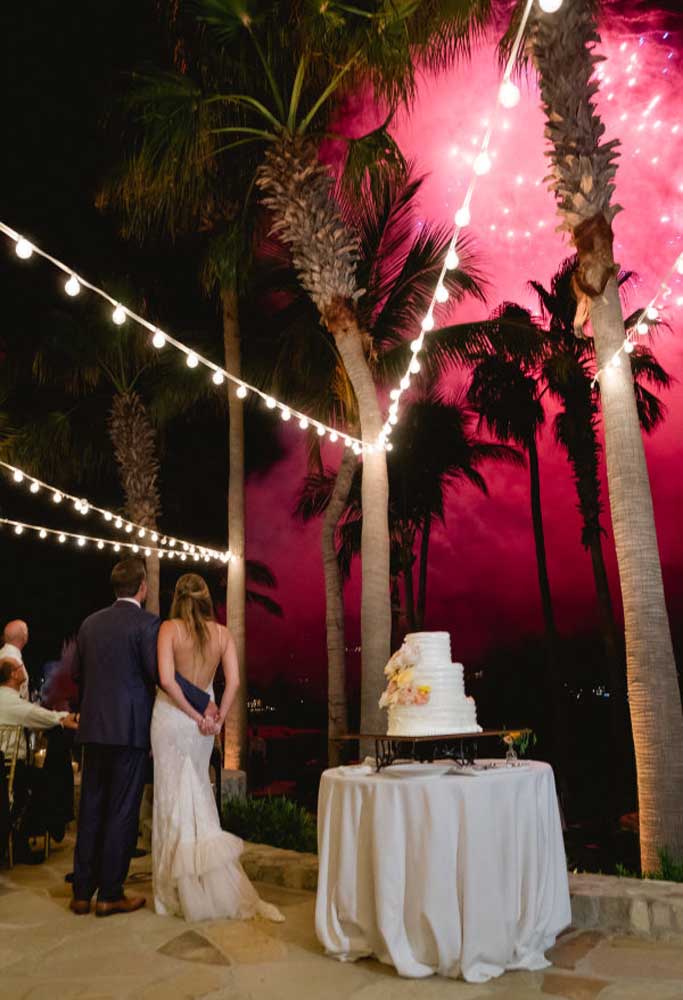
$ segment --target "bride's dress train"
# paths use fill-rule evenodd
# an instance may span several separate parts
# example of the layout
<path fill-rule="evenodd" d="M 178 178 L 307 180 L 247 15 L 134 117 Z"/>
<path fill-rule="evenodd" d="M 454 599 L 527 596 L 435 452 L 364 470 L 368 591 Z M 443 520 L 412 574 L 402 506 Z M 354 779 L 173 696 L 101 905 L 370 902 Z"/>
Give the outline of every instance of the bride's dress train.
<path fill-rule="evenodd" d="M 154 766 L 154 792 L 152 848 L 155 909 L 158 914 L 182 916 L 189 921 L 225 918 L 246 919 L 258 915 L 273 921 L 283 921 L 283 917 L 276 907 L 261 900 L 245 873 L 239 860 L 244 843 L 235 836 L 222 830 L 209 778 L 209 762 L 214 740 L 213 736 L 203 736 L 194 721 L 177 708 L 165 692 L 159 691 L 155 702 L 151 731 Z"/>

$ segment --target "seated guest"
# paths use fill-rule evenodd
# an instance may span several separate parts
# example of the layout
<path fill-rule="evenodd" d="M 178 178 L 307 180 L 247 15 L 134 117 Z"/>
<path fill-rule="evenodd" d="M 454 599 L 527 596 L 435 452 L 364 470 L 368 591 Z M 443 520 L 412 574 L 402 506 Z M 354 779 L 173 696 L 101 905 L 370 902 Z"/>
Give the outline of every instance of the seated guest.
<path fill-rule="evenodd" d="M 23 660 L 22 651 L 28 642 L 29 632 L 27 624 L 20 620 L 15 620 L 8 623 L 4 628 L 2 638 L 3 645 L 0 649 L 0 660 L 9 659 L 17 661 L 22 666 L 22 684 L 19 692 L 21 697 L 27 700 L 29 696 L 29 678 Z"/>
<path fill-rule="evenodd" d="M 43 831 L 50 825 L 45 818 L 46 800 L 51 794 L 51 782 L 46 780 L 48 772 L 43 775 L 40 769 L 26 766 L 26 740 L 22 739 L 19 746 L 18 759 L 14 783 L 14 798 L 12 810 L 12 824 L 15 840 L 15 858 L 20 861 L 32 862 L 36 860 L 28 846 L 28 837 Z M 19 692 L 23 681 L 23 666 L 14 659 L 0 659 L 0 726 L 20 726 L 26 729 L 50 731 L 59 728 L 77 729 L 77 723 L 73 714 L 48 710 L 22 699 Z M 50 773 L 54 770 L 51 764 Z"/>

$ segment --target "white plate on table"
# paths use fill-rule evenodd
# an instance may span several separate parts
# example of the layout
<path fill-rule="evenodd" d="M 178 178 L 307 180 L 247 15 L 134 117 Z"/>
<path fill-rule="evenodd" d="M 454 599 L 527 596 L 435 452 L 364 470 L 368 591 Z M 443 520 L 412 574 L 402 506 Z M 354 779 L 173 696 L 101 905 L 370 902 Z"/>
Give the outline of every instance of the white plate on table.
<path fill-rule="evenodd" d="M 405 764 L 394 764 L 381 769 L 380 774 L 395 778 L 430 778 L 441 777 L 447 773 L 450 768 L 447 766 L 435 765 L 427 763 L 423 764 L 415 763 L 409 763 Z"/>

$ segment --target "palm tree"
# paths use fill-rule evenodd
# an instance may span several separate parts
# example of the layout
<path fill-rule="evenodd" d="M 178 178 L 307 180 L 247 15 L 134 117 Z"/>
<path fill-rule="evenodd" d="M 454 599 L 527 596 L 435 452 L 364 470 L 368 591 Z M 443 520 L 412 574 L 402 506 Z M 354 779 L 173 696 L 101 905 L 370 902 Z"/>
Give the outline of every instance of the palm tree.
<path fill-rule="evenodd" d="M 548 572 L 541 500 L 541 490 L 538 451 L 538 436 L 545 422 L 545 413 L 542 401 L 542 387 L 537 377 L 539 365 L 545 349 L 541 333 L 527 309 L 508 303 L 498 308 L 487 323 L 480 325 L 487 332 L 487 343 L 484 350 L 471 356 L 473 370 L 467 396 L 470 403 L 479 414 L 481 422 L 500 441 L 512 441 L 526 452 L 528 459 L 531 508 L 540 596 L 548 646 L 554 656 L 557 651 L 557 634 Z"/>
<path fill-rule="evenodd" d="M 463 400 L 434 395 L 418 398 L 410 403 L 396 432 L 397 450 L 388 457 L 390 489 L 389 520 L 397 576 L 402 577 L 404 601 L 403 615 L 408 631 L 424 627 L 430 530 L 435 520 L 445 523 L 445 500 L 447 492 L 465 481 L 488 496 L 487 484 L 479 468 L 486 461 L 502 461 L 517 465 L 523 464 L 522 454 L 515 447 L 482 441 L 472 431 L 477 417 Z M 363 511 L 358 470 L 353 478 L 345 509 L 337 529 L 337 554 L 343 576 L 349 576 L 352 558 L 360 552 Z M 314 473 L 306 477 L 297 503 L 297 513 L 306 520 L 327 510 L 333 496 L 334 475 Z M 419 536 L 419 585 L 416 608 L 414 580 L 415 550 Z"/>
<path fill-rule="evenodd" d="M 595 80 L 595 67 L 600 58 L 594 50 L 600 39 L 597 26 L 597 5 L 583 0 L 565 0 L 560 14 L 553 16 L 533 7 L 529 25 L 528 51 L 538 71 L 553 172 L 552 185 L 562 222 L 576 247 L 578 264 L 574 286 L 578 297 L 577 331 L 590 315 L 599 369 L 609 495 L 624 609 L 629 698 L 638 776 L 641 861 L 643 871 L 658 871 L 662 849 L 683 856 L 683 715 L 663 586 L 652 503 L 631 366 L 626 354 L 613 367 L 610 362 L 624 342 L 625 331 L 616 278 L 619 268 L 614 262 L 612 222 L 620 207 L 613 203 L 618 140 L 603 141 L 604 127 L 593 100 L 600 84 Z"/>
<path fill-rule="evenodd" d="M 327 168 L 318 162 L 318 143 L 329 116 L 332 98 L 345 86 L 368 79 L 389 101 L 390 108 L 414 93 L 417 59 L 431 66 L 446 65 L 465 47 L 471 26 L 480 25 L 488 9 L 487 0 L 470 0 L 454 12 L 450 4 L 372 4 L 366 9 L 333 2 L 320 5 L 251 5 L 233 0 L 201 0 L 200 21 L 210 29 L 203 37 L 216 45 L 223 72 L 220 81 L 190 80 L 188 74 L 151 77 L 142 101 L 147 127 L 155 130 L 152 151 L 175 122 L 183 125 L 186 144 L 175 152 L 189 151 L 196 185 L 201 185 L 197 172 L 210 176 L 230 150 L 257 142 L 268 148 L 254 177 L 263 203 L 272 213 L 274 230 L 289 249 L 301 285 L 311 298 L 334 341 L 356 395 L 362 435 L 367 443 L 375 445 L 382 427 L 381 411 L 367 356 L 367 336 L 359 321 L 357 302 L 364 290 L 357 280 L 358 239 L 341 214 L 333 193 L 333 181 Z M 363 484 L 365 498 L 362 625 L 363 686 L 362 725 L 371 730 L 379 720 L 377 702 L 390 641 L 389 555 L 386 456 L 382 448 L 365 453 Z M 374 131 L 368 139 L 373 151 L 383 150 L 381 159 L 393 166 L 401 159 L 385 128 Z M 359 157 L 366 168 L 371 158 Z"/>
<path fill-rule="evenodd" d="M 367 185 L 352 198 L 340 197 L 341 210 L 360 235 L 358 272 L 367 290 L 358 311 L 367 334 L 373 378 L 380 383 L 397 381 L 412 356 L 403 332 L 416 326 L 427 307 L 450 238 L 444 229 L 425 223 L 417 232 L 414 225 L 417 198 L 423 181 L 409 170 L 404 178 L 383 177 Z M 285 396 L 326 423 L 342 420 L 348 426 L 355 426 L 358 421 L 356 400 L 334 339 L 320 322 L 318 312 L 295 280 L 289 258 L 275 245 L 269 250 L 265 272 L 256 299 L 276 290 L 279 302 L 285 294 L 287 306 L 275 313 L 274 322 L 266 324 L 266 336 L 255 337 L 253 345 L 261 360 L 272 347 L 273 332 L 276 336 L 268 390 Z M 329 731 L 331 740 L 346 729 L 343 587 L 336 559 L 334 538 L 339 519 L 345 507 L 357 463 L 353 453 L 344 455 L 336 477 L 323 473 L 318 436 L 313 434 L 310 467 L 324 487 L 316 513 L 325 513 L 321 540 L 325 573 L 328 663 Z M 453 360 L 462 359 L 464 350 L 448 334 L 431 337 L 422 362 L 421 383 L 428 384 L 437 378 Z M 444 285 L 454 301 L 468 294 L 483 297 L 476 261 L 467 244 L 462 243 L 460 267 L 448 273 Z M 262 315 L 253 321 L 263 329 Z M 334 758 L 335 746 L 330 742 L 330 752 Z"/>

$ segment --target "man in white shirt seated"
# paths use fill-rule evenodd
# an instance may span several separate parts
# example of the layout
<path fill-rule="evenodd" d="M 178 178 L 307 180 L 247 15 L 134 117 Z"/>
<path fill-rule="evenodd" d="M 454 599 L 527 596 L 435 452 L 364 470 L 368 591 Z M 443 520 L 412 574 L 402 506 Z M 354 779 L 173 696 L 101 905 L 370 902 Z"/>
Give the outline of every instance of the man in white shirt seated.
<path fill-rule="evenodd" d="M 20 696 L 25 699 L 29 699 L 29 678 L 23 660 L 22 651 L 28 643 L 29 634 L 28 625 L 23 620 L 15 620 L 8 623 L 3 630 L 2 640 L 3 644 L 0 648 L 0 661 L 7 658 L 18 661 L 21 666 L 23 673 L 22 684 L 20 690 Z"/>
<path fill-rule="evenodd" d="M 5 658 L 0 660 L 0 726 L 20 726 L 25 729 L 36 730 L 51 730 L 58 726 L 77 730 L 77 722 L 74 714 L 49 710 L 22 699 L 19 692 L 23 681 L 23 666 L 15 659 Z M 29 767 L 26 762 L 26 740 L 22 737 L 19 747 L 18 760 L 14 784 L 14 799 L 12 811 L 12 825 L 15 841 L 15 858 L 20 862 L 33 863 L 41 859 L 32 854 L 28 845 L 28 830 L 32 816 L 40 813 L 45 791 L 40 769 Z"/>

